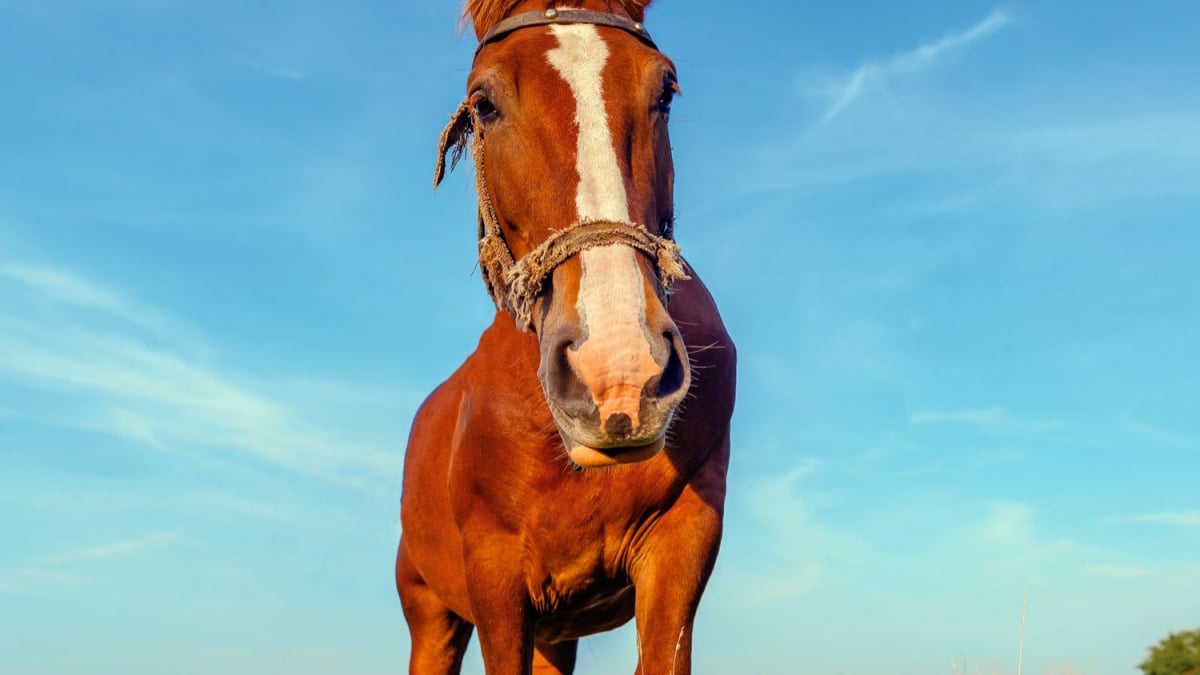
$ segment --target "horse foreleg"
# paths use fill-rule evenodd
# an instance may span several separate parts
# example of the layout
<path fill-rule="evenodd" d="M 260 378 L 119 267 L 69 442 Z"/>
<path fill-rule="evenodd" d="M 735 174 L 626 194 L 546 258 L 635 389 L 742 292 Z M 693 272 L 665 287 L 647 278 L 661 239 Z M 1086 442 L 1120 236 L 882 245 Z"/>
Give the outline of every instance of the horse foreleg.
<path fill-rule="evenodd" d="M 635 675 L 690 675 L 691 669 L 692 628 L 699 601 L 715 562 L 721 531 L 720 515 L 688 488 L 677 503 L 657 524 L 654 534 L 639 555 L 631 576 L 636 590 L 635 615 L 638 634 L 638 667 Z"/>
<path fill-rule="evenodd" d="M 515 538 L 501 538 L 484 534 L 476 537 L 463 536 L 465 541 L 483 543 L 468 548 L 464 551 L 470 601 L 487 675 L 531 675 L 534 649 L 533 636 L 533 612 L 523 580 L 519 553 L 521 543 Z"/>
<path fill-rule="evenodd" d="M 436 595 L 412 564 L 402 540 L 398 553 L 396 567 L 396 581 L 404 615 L 409 627 L 411 641 L 409 675 L 456 675 L 460 672 L 463 658 L 472 632 L 472 625 L 452 612 Z"/>

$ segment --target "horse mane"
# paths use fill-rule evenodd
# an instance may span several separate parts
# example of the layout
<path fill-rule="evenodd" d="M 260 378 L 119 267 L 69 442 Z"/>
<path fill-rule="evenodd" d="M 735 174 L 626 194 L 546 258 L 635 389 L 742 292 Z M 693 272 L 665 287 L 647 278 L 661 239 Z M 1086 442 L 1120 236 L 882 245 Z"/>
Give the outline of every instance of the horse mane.
<path fill-rule="evenodd" d="M 462 18 L 465 24 L 468 20 L 473 23 L 477 36 L 482 36 L 489 28 L 508 16 L 509 14 L 523 0 L 467 0 L 463 9 Z M 646 9 L 653 0 L 605 0 L 610 12 L 616 4 L 635 21 L 643 22 Z M 583 4 L 583 0 L 546 0 L 546 7 L 579 6 Z"/>

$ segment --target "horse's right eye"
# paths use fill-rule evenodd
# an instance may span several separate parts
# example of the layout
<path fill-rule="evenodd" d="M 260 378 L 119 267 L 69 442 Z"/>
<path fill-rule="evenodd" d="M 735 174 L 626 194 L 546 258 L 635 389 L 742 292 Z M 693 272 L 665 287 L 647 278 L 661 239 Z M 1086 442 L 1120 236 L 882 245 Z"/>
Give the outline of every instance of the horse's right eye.
<path fill-rule="evenodd" d="M 672 104 L 676 95 L 682 94 L 674 75 L 669 75 L 664 78 L 663 87 L 659 97 L 655 104 L 655 109 L 665 116 L 669 116 Z"/>
<path fill-rule="evenodd" d="M 485 97 L 481 96 L 476 99 L 473 105 L 475 115 L 481 120 L 487 122 L 498 117 L 499 112 L 492 102 Z"/>

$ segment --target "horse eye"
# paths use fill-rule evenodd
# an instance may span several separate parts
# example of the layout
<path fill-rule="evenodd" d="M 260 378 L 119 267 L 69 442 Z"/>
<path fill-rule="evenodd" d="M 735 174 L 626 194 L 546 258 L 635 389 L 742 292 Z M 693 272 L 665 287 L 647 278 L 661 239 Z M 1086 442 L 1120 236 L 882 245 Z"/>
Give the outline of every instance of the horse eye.
<path fill-rule="evenodd" d="M 673 77 L 668 77 L 664 79 L 663 89 L 655 105 L 656 110 L 664 115 L 668 115 L 675 97 L 680 91 L 677 83 Z"/>
<path fill-rule="evenodd" d="M 485 121 L 490 121 L 500 115 L 498 110 L 487 97 L 479 96 L 473 104 L 474 111 L 480 120 Z"/>

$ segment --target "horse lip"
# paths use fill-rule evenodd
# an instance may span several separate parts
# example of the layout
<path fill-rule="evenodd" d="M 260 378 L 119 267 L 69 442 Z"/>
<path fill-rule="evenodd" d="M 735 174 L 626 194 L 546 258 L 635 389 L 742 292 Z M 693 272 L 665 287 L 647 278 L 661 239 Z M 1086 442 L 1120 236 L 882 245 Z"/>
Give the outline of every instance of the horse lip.
<path fill-rule="evenodd" d="M 643 425 L 629 433 L 613 436 L 593 427 L 595 418 L 594 412 L 591 420 L 576 418 L 551 399 L 546 398 L 568 456 L 578 466 L 584 468 L 594 468 L 641 462 L 649 459 L 658 454 L 665 445 L 666 432 L 670 425 L 672 415 L 668 411 L 660 423 L 651 426 Z"/>
<path fill-rule="evenodd" d="M 665 447 L 665 433 L 648 444 L 637 446 L 627 446 L 603 448 L 598 448 L 585 445 L 570 440 L 564 437 L 567 447 L 567 454 L 574 463 L 584 468 L 595 468 L 640 462 L 650 459 L 659 453 Z"/>

